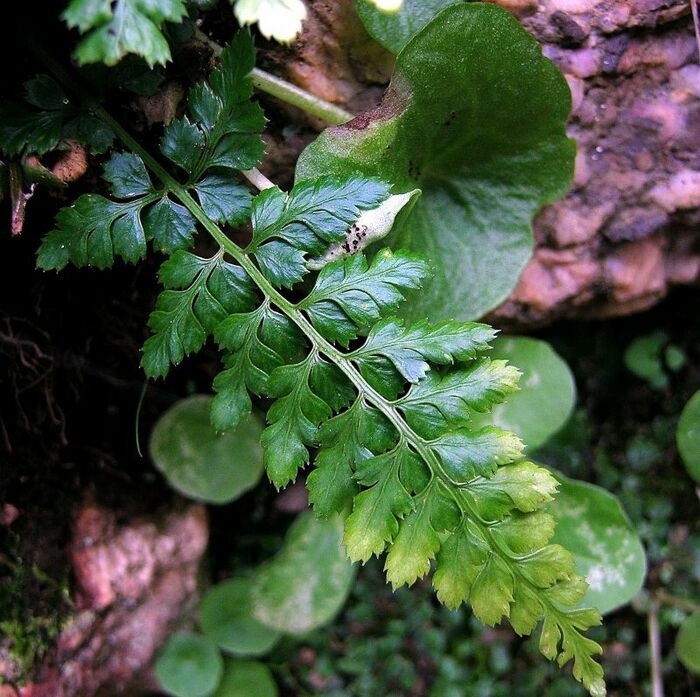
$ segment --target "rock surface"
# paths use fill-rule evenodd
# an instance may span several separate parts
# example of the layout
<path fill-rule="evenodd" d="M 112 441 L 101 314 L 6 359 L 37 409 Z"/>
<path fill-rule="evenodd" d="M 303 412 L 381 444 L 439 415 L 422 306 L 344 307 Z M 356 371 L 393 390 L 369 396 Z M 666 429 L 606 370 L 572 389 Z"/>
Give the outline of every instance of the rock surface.
<path fill-rule="evenodd" d="M 60 635 L 54 651 L 45 661 L 35 683 L 17 687 L 0 687 L 0 697 L 89 697 L 125 695 L 135 696 L 153 691 L 155 686 L 150 668 L 155 654 L 182 616 L 190 610 L 197 598 L 199 566 L 207 544 L 208 528 L 204 506 L 195 505 L 157 517 L 132 519 L 121 525 L 114 512 L 88 500 L 76 512 L 70 553 L 75 577 L 74 599 L 76 610 L 69 624 Z"/>
<path fill-rule="evenodd" d="M 544 52 L 564 71 L 571 88 L 574 104 L 568 132 L 579 144 L 574 184 L 567 197 L 542 211 L 535 223 L 537 250 L 511 297 L 488 318 L 501 326 L 525 327 L 545 324 L 560 317 L 617 316 L 645 309 L 663 297 L 673 285 L 698 283 L 700 277 L 700 147 L 700 68 L 688 1 L 682 0 L 496 0 L 512 12 L 542 44 Z M 305 32 L 290 49 L 272 48 L 265 55 L 272 69 L 320 96 L 356 113 L 378 104 L 392 60 L 371 42 L 351 10 L 351 0 L 311 0 Z"/>

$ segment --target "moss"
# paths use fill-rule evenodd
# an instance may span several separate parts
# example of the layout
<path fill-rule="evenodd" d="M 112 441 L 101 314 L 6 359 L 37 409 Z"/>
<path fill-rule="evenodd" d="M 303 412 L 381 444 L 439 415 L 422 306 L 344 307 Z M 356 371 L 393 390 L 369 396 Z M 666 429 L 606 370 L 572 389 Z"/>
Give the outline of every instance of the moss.
<path fill-rule="evenodd" d="M 21 558 L 1 556 L 0 560 L 8 573 L 0 576 L 0 655 L 5 654 L 15 666 L 12 675 L 4 676 L 17 684 L 31 680 L 42 660 L 53 645 L 61 629 L 63 621 L 69 608 L 67 577 L 57 580 L 48 576 L 35 564 L 28 563 Z"/>

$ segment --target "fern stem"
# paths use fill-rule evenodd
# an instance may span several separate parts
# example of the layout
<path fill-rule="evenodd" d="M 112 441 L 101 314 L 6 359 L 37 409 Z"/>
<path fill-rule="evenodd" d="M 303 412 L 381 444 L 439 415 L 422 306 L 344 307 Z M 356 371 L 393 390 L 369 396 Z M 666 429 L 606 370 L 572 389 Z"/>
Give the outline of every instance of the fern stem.
<path fill-rule="evenodd" d="M 331 125 L 340 125 L 355 118 L 353 114 L 291 83 L 258 68 L 254 68 L 250 73 L 253 83 L 256 88 L 321 120 Z M 217 56 L 222 52 L 223 48 L 200 30 L 196 30 L 195 36 L 210 47 Z"/>
<path fill-rule="evenodd" d="M 649 643 L 649 654 L 650 668 L 652 683 L 652 697 L 664 697 L 664 689 L 662 671 L 662 658 L 661 641 L 658 617 L 658 606 L 656 602 L 652 602 L 649 609 L 647 619 Z"/>

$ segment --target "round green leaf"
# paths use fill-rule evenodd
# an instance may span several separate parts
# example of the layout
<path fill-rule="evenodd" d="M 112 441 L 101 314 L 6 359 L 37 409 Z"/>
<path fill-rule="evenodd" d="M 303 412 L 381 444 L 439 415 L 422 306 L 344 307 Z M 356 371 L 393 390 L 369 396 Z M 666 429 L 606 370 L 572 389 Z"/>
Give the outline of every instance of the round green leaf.
<path fill-rule="evenodd" d="M 234 654 L 257 656 L 264 655 L 272 648 L 280 636 L 279 632 L 260 623 L 252 614 L 251 595 L 252 585 L 249 579 L 232 579 L 216 586 L 209 590 L 202 600 L 200 612 L 200 625 L 204 633 L 216 642 L 221 649 Z"/>
<path fill-rule="evenodd" d="M 656 331 L 649 335 L 638 337 L 632 341 L 625 351 L 624 360 L 626 367 L 636 376 L 645 380 L 656 389 L 663 390 L 668 384 L 668 378 L 664 369 L 662 358 L 663 347 L 668 343 L 668 337 L 664 331 Z"/>
<path fill-rule="evenodd" d="M 259 419 L 252 415 L 233 430 L 218 435 L 210 424 L 210 413 L 211 397 L 204 395 L 196 395 L 178 402 L 159 419 L 151 433 L 149 451 L 156 468 L 162 472 L 172 487 L 188 497 L 214 504 L 223 504 L 234 500 L 257 484 L 263 472 L 263 460 L 260 440 L 262 425 Z"/>
<path fill-rule="evenodd" d="M 173 634 L 162 650 L 155 665 L 156 675 L 164 691 L 174 697 L 206 697 L 212 693 L 219 683 L 223 670 L 223 660 L 216 646 L 209 638 L 186 632 Z"/>
<path fill-rule="evenodd" d="M 265 664 L 255 661 L 238 661 L 229 659 L 226 663 L 222 680 L 217 690 L 212 697 L 277 697 L 278 689 L 270 670 Z"/>
<path fill-rule="evenodd" d="M 555 532 L 552 542 L 560 544 L 572 553 L 576 561 L 576 571 L 587 578 L 589 587 L 579 606 L 596 608 L 602 613 L 607 613 L 631 601 L 642 587 L 646 571 L 646 556 L 639 538 L 616 496 L 600 487 L 584 482 L 570 479 L 555 471 L 560 486 L 557 494 L 547 508 L 556 520 Z"/>
<path fill-rule="evenodd" d="M 519 435 L 531 452 L 542 445 L 566 424 L 572 413 L 576 399 L 576 390 L 573 376 L 567 364 L 547 342 L 528 337 L 514 336 L 505 336 L 494 341 L 490 357 L 494 359 L 504 359 L 522 371 L 519 384 L 520 390 L 510 395 L 504 403 L 496 406 L 490 414 L 476 417 L 474 422 L 491 423 Z"/>
<path fill-rule="evenodd" d="M 695 612 L 684 621 L 680 629 L 676 640 L 675 649 L 679 659 L 688 670 L 700 674 L 700 612 Z"/>
<path fill-rule="evenodd" d="M 355 0 L 356 9 L 368 33 L 382 46 L 393 53 L 398 53 L 413 36 L 422 28 L 442 9 L 461 0 L 404 0 L 400 8 L 396 11 L 384 11 L 378 8 L 376 4 L 370 0 Z"/>
<path fill-rule="evenodd" d="M 543 55 L 538 44 L 507 11 L 493 5 L 460 3 L 448 6 L 410 40 L 397 57 L 394 76 L 380 107 L 342 126 L 327 129 L 302 153 L 297 166 L 297 181 L 327 174 L 361 173 L 394 182 L 395 193 L 421 188 L 423 192 L 411 214 L 397 224 L 392 235 L 394 245 L 422 253 L 431 261 L 435 272 L 407 311 L 414 317 L 469 319 L 478 318 L 504 300 L 513 289 L 533 249 L 532 217 L 541 206 L 560 197 L 570 185 L 576 144 L 566 137 L 565 126 L 570 107 L 570 93 L 561 72 Z"/>
<path fill-rule="evenodd" d="M 693 395 L 684 408 L 678 424 L 676 437 L 679 453 L 691 477 L 700 483 L 700 390 Z"/>
<path fill-rule="evenodd" d="M 344 604 L 356 570 L 347 558 L 342 544 L 343 534 L 343 523 L 338 515 L 325 520 L 317 519 L 313 513 L 309 512 L 300 515 L 289 531 L 283 548 L 275 557 L 261 566 L 254 575 L 252 597 L 255 617 L 265 624 L 278 630 L 293 634 L 305 633 L 330 621 Z"/>

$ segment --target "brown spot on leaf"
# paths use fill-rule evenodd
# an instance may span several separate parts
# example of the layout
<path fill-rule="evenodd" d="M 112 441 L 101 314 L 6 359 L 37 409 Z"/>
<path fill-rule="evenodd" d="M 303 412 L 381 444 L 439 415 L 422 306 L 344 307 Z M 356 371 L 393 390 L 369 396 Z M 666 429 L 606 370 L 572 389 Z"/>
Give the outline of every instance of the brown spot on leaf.
<path fill-rule="evenodd" d="M 347 123 L 332 129 L 337 132 L 366 130 L 373 122 L 387 121 L 400 116 L 409 106 L 411 99 L 411 91 L 405 79 L 400 75 L 395 75 L 380 105 L 374 109 L 360 114 L 352 120 Z"/>

